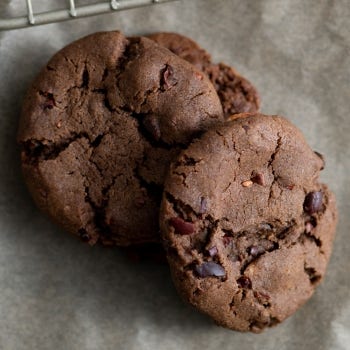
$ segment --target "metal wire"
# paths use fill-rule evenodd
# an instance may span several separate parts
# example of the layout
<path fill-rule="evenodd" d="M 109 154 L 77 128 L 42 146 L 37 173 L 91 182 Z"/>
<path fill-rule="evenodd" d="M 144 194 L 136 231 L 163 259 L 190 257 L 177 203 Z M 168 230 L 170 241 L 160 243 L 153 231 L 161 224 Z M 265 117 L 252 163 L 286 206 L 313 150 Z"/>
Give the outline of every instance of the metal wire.
<path fill-rule="evenodd" d="M 60 10 L 34 13 L 33 10 L 32 0 L 25 0 L 27 5 L 27 16 L 0 19 L 0 31 L 4 30 L 8 30 L 28 27 L 31 26 L 57 22 L 80 17 L 85 17 L 105 13 L 124 10 L 144 6 L 163 3 L 177 0 L 116 0 L 104 1 L 94 4 L 77 7 L 75 4 L 75 0 L 69 0 L 66 8 Z"/>

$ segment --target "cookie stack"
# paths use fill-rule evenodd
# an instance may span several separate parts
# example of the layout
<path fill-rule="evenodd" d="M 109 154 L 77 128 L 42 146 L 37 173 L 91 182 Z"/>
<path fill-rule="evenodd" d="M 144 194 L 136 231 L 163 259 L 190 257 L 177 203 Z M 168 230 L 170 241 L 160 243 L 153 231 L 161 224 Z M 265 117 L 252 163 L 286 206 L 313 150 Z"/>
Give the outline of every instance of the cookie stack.
<path fill-rule="evenodd" d="M 25 99 L 18 133 L 24 178 L 37 205 L 56 222 L 91 245 L 100 242 L 107 245 L 126 246 L 155 242 L 163 242 L 176 288 L 184 298 L 201 311 L 211 316 L 218 324 L 235 330 L 259 332 L 282 321 L 309 299 L 324 275 L 331 252 L 337 218 L 334 195 L 318 178 L 324 164 L 323 157 L 309 147 L 300 131 L 285 118 L 259 114 L 259 96 L 253 85 L 226 64 L 213 64 L 209 54 L 190 39 L 178 34 L 159 33 L 145 37 L 126 38 L 121 32 L 102 32 L 82 38 L 59 51 L 46 65 L 31 86 Z"/>

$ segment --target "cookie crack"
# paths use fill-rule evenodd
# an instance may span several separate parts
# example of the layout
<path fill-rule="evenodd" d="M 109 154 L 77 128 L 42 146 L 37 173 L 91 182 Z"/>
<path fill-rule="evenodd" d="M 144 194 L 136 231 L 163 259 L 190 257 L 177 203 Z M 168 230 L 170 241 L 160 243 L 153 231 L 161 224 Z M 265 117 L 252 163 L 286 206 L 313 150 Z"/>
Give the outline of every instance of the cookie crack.
<path fill-rule="evenodd" d="M 112 233 L 110 228 L 107 224 L 105 220 L 105 215 L 106 209 L 108 202 L 104 197 L 100 206 L 96 204 L 91 197 L 90 192 L 89 186 L 85 186 L 85 200 L 90 206 L 93 212 L 93 225 L 94 229 L 98 234 L 98 238 L 90 237 L 91 233 L 92 232 L 86 231 L 86 234 L 89 236 L 87 238 L 91 244 L 93 244 L 100 240 L 104 241 L 104 238 L 108 238 Z M 85 180 L 88 181 L 86 177 L 84 176 Z M 93 238 L 93 241 L 90 239 Z"/>
<path fill-rule="evenodd" d="M 193 221 L 200 219 L 198 218 L 204 219 L 210 218 L 210 220 L 214 221 L 214 219 L 209 215 L 208 215 L 204 218 L 203 218 L 202 214 L 198 213 L 189 205 L 185 203 L 179 199 L 174 197 L 170 192 L 163 192 L 165 193 L 165 197 L 170 204 L 172 205 L 173 209 L 178 215 L 180 218 L 186 221 L 190 221 L 195 222 Z"/>
<path fill-rule="evenodd" d="M 162 195 L 162 187 L 159 185 L 153 182 L 148 182 L 139 174 L 138 169 L 139 168 L 135 168 L 134 171 L 134 175 L 138 182 L 141 188 L 145 189 L 148 197 L 153 199 L 159 207 L 161 201 Z"/>
<path fill-rule="evenodd" d="M 192 101 L 197 98 L 201 96 L 205 95 L 205 91 L 202 91 L 198 93 L 190 98 L 191 102 Z"/>
<path fill-rule="evenodd" d="M 237 149 L 236 144 L 234 137 L 236 136 L 232 135 L 232 146 L 234 151 L 237 155 L 237 158 L 236 159 L 238 163 L 238 166 L 240 166 L 241 161 L 242 153 Z"/>
<path fill-rule="evenodd" d="M 108 111 L 112 113 L 116 111 L 116 109 L 111 106 L 108 96 L 107 89 L 105 88 L 96 88 L 90 91 L 93 93 L 102 94 L 104 96 L 103 101 L 103 103 L 105 107 Z"/>
<path fill-rule="evenodd" d="M 321 275 L 317 273 L 317 271 L 314 267 L 308 266 L 307 265 L 305 261 L 304 264 L 304 271 L 307 276 L 308 276 L 309 280 L 312 285 L 318 284 L 322 277 Z"/>
<path fill-rule="evenodd" d="M 204 222 L 203 226 L 199 227 L 196 235 L 191 238 L 191 250 L 198 252 L 196 260 L 198 264 L 204 261 L 201 257 L 199 260 L 199 255 L 204 256 L 208 255 L 204 262 L 219 260 L 217 256 L 212 255 L 209 260 L 208 249 L 215 247 L 210 243 L 212 242 L 219 225 L 220 220 L 216 220 L 209 214 L 205 214 L 205 205 L 203 205 L 203 196 L 200 200 L 201 202 L 199 212 L 196 212 L 191 206 L 176 198 L 170 192 L 165 192 L 165 198 L 171 205 L 176 215 L 169 221 L 176 221 L 180 220 L 185 225 L 195 227 L 196 222 Z M 193 264 L 193 260 L 192 262 L 187 265 Z"/>
<path fill-rule="evenodd" d="M 178 142 L 174 142 L 170 144 L 161 139 L 161 133 L 158 121 L 152 114 L 142 113 L 137 113 L 131 110 L 126 106 L 124 106 L 119 109 L 129 114 L 133 118 L 137 121 L 137 126 L 139 132 L 148 144 L 154 148 L 159 148 L 167 150 L 171 150 L 175 148 L 178 148 L 182 150 L 187 148 L 186 144 Z"/>
<path fill-rule="evenodd" d="M 273 164 L 275 160 L 276 156 L 280 150 L 280 148 L 282 145 L 282 138 L 279 132 L 277 132 L 278 139 L 277 139 L 275 148 L 267 164 L 267 168 L 270 168 L 273 176 L 273 180 L 270 186 L 270 188 L 268 200 L 268 205 L 270 205 L 270 201 L 272 200 L 273 196 L 273 190 L 272 190 L 275 183 L 278 185 L 278 177 L 276 174 Z"/>
<path fill-rule="evenodd" d="M 322 247 L 322 241 L 319 239 L 314 235 L 310 233 L 304 232 L 302 235 L 302 237 L 307 239 L 312 242 L 318 247 Z M 322 251 L 321 252 L 322 254 Z"/>
<path fill-rule="evenodd" d="M 84 67 L 82 77 L 82 83 L 80 87 L 80 88 L 84 88 L 89 89 L 89 83 L 90 79 L 89 72 L 87 68 L 87 61 L 84 62 Z"/>
<path fill-rule="evenodd" d="M 266 309 L 270 308 L 271 307 L 271 303 L 269 302 L 270 298 L 270 297 L 268 294 L 260 292 L 257 291 L 252 288 L 253 296 L 257 303 L 261 305 Z"/>
<path fill-rule="evenodd" d="M 255 257 L 250 260 L 243 263 L 240 269 L 240 273 L 242 277 L 243 276 L 248 267 L 253 263 L 257 262 L 257 261 L 267 253 L 270 253 L 280 248 L 280 244 L 277 242 L 273 242 L 272 241 L 273 245 L 271 248 L 267 249 L 262 253 Z"/>
<path fill-rule="evenodd" d="M 68 57 L 67 56 L 63 56 L 66 62 L 70 64 L 75 68 L 75 72 L 79 71 L 78 70 L 78 64 Z"/>
<path fill-rule="evenodd" d="M 183 166 L 195 166 L 199 163 L 202 162 L 202 158 L 198 159 L 193 158 L 192 156 L 188 156 L 185 152 L 174 164 L 174 167 Z"/>
<path fill-rule="evenodd" d="M 42 140 L 30 139 L 23 142 L 20 145 L 25 157 L 24 161 L 31 164 L 35 164 L 41 161 L 53 160 L 55 159 L 70 146 L 70 144 L 80 139 L 85 139 L 89 140 L 87 133 L 84 132 L 80 133 L 72 133 L 71 136 L 64 139 L 59 142 L 55 142 L 48 140 Z"/>

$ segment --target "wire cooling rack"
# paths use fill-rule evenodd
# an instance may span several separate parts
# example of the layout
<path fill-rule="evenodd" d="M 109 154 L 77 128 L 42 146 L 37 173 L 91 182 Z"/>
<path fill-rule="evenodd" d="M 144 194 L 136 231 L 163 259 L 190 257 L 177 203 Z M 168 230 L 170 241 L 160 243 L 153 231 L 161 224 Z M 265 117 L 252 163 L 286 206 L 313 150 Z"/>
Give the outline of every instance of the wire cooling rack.
<path fill-rule="evenodd" d="M 75 0 L 66 0 L 66 8 L 60 10 L 34 13 L 33 8 L 33 3 L 36 0 L 23 0 L 23 6 L 26 6 L 28 15 L 19 17 L 7 18 L 2 19 L 0 13 L 0 30 L 6 30 L 22 28 L 66 20 L 74 18 L 90 16 L 105 13 L 124 10 L 144 6 L 163 3 L 177 0 L 118 0 L 102 1 L 95 4 L 80 6 L 76 6 Z"/>

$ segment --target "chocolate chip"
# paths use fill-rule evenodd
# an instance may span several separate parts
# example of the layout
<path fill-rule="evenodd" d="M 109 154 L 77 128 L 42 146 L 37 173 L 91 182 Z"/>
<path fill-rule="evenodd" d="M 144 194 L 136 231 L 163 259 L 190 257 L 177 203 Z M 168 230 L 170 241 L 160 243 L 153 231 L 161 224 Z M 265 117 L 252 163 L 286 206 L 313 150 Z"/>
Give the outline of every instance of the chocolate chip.
<path fill-rule="evenodd" d="M 323 193 L 320 191 L 316 191 L 318 192 L 312 192 L 308 193 L 305 199 L 303 207 L 305 212 L 311 215 L 321 210 L 322 209 Z"/>
<path fill-rule="evenodd" d="M 212 257 L 216 256 L 218 254 L 218 250 L 216 246 L 214 246 L 208 249 L 208 254 Z"/>
<path fill-rule="evenodd" d="M 152 136 L 158 142 L 161 136 L 161 133 L 158 119 L 151 115 L 148 115 L 144 117 L 142 122 L 144 127 Z"/>
<path fill-rule="evenodd" d="M 214 262 L 204 262 L 203 264 L 195 266 L 195 270 L 199 277 L 207 277 L 209 276 L 222 277 L 226 275 L 224 268 L 220 265 Z"/>
<path fill-rule="evenodd" d="M 207 202 L 206 198 L 202 197 L 201 196 L 200 205 L 199 212 L 200 214 L 204 214 L 207 210 Z"/>
<path fill-rule="evenodd" d="M 265 249 L 261 246 L 252 246 L 248 248 L 248 253 L 254 257 L 256 257 L 264 253 L 265 251 Z"/>
<path fill-rule="evenodd" d="M 195 227 L 193 223 L 185 221 L 179 217 L 174 217 L 170 219 L 170 225 L 174 227 L 175 228 L 175 232 L 182 235 L 188 235 L 194 233 L 195 229 Z"/>
<path fill-rule="evenodd" d="M 265 184 L 265 180 L 263 174 L 259 173 L 255 173 L 251 179 L 252 182 L 262 186 L 266 185 Z"/>
<path fill-rule="evenodd" d="M 242 128 L 247 132 L 250 128 L 248 125 L 242 125 Z"/>
<path fill-rule="evenodd" d="M 238 286 L 241 288 L 250 288 L 248 289 L 252 288 L 252 284 L 250 279 L 246 276 L 245 277 L 244 275 L 240 277 L 237 281 Z"/>
<path fill-rule="evenodd" d="M 54 97 L 52 93 L 47 92 L 39 91 L 39 94 L 45 98 L 45 103 L 44 101 L 43 108 L 46 109 L 51 109 L 55 106 L 56 106 Z"/>
<path fill-rule="evenodd" d="M 176 85 L 177 81 L 177 80 L 174 75 L 174 70 L 170 65 L 166 65 L 165 69 L 161 72 L 161 89 L 165 91 L 166 90 L 170 89 L 172 86 Z"/>

